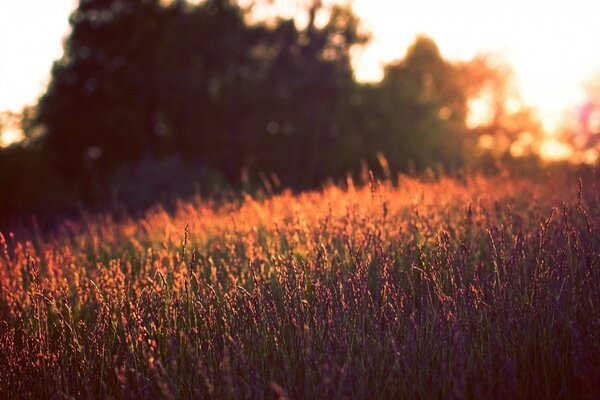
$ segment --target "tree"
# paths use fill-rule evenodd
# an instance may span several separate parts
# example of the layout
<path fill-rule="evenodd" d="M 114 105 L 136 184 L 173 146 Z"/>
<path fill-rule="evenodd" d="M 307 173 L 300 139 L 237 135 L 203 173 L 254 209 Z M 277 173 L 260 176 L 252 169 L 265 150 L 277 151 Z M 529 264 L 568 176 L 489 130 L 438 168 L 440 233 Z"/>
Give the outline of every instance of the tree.
<path fill-rule="evenodd" d="M 155 119 L 158 113 L 158 98 L 159 72 L 158 55 L 164 35 L 164 25 L 172 14 L 160 4 L 160 0 L 81 0 L 70 20 L 72 31 L 65 45 L 65 52 L 62 58 L 54 64 L 49 88 L 39 101 L 36 119 L 37 125 L 43 126 L 46 132 L 42 139 L 44 148 L 52 155 L 55 163 L 65 177 L 79 179 L 94 172 L 100 178 L 106 176 L 124 161 L 138 158 L 148 149 L 159 146 L 160 137 L 155 129 Z"/>
<path fill-rule="evenodd" d="M 543 139 L 543 127 L 534 108 L 526 106 L 521 99 L 516 83 L 513 70 L 507 63 L 496 56 L 483 54 L 464 64 L 469 94 L 467 125 L 470 131 L 469 135 L 473 142 L 479 144 L 481 149 L 490 153 L 496 158 L 516 157 L 532 155 L 536 146 Z"/>
<path fill-rule="evenodd" d="M 315 15 L 325 8 L 317 1 L 308 9 L 309 21 L 305 29 L 299 30 L 293 21 L 280 19 L 275 24 L 249 23 L 246 12 L 234 0 L 209 0 L 193 5 L 183 1 L 175 1 L 165 5 L 161 0 L 82 0 L 71 18 L 72 32 L 66 43 L 64 56 L 54 66 L 49 90 L 39 101 L 35 122 L 29 128 L 43 127 L 46 132 L 40 140 L 44 149 L 52 155 L 59 170 L 73 180 L 101 182 L 122 165 L 147 157 L 159 157 L 173 152 L 190 161 L 200 161 L 235 181 L 243 168 L 280 173 L 288 177 L 290 184 L 300 183 L 299 176 L 305 176 L 304 183 L 314 183 L 328 173 L 325 156 L 335 140 L 340 104 L 353 83 L 349 52 L 350 47 L 367 39 L 358 32 L 358 21 L 350 9 L 336 6 L 328 10 L 330 21 L 320 28 L 315 22 Z"/>
<path fill-rule="evenodd" d="M 374 163 L 377 153 L 383 153 L 393 169 L 405 169 L 413 163 L 418 168 L 440 164 L 448 166 L 456 166 L 461 164 L 463 137 L 466 112 L 467 92 L 464 83 L 464 72 L 461 66 L 449 63 L 443 59 L 436 44 L 429 38 L 420 36 L 408 50 L 404 59 L 386 66 L 383 81 L 374 85 L 366 85 L 359 89 L 351 112 L 360 121 L 347 127 L 354 132 L 349 138 L 354 148 L 351 152 Z"/>
<path fill-rule="evenodd" d="M 341 150 L 343 110 L 347 98 L 352 92 L 354 85 L 353 74 L 350 61 L 350 49 L 367 41 L 369 37 L 359 32 L 359 21 L 348 7 L 335 6 L 327 11 L 329 15 L 328 23 L 321 27 L 316 26 L 315 17 L 323 7 L 320 2 L 316 2 L 307 10 L 309 16 L 307 26 L 301 30 L 297 29 L 293 21 L 280 21 L 272 32 L 272 40 L 267 51 L 268 57 L 260 86 L 255 91 L 259 100 L 257 104 L 263 112 L 257 110 L 256 129 L 262 133 L 260 140 L 256 142 L 257 169 L 276 171 L 284 176 L 286 180 L 304 186 L 321 181 L 333 172 L 337 163 L 336 156 Z"/>

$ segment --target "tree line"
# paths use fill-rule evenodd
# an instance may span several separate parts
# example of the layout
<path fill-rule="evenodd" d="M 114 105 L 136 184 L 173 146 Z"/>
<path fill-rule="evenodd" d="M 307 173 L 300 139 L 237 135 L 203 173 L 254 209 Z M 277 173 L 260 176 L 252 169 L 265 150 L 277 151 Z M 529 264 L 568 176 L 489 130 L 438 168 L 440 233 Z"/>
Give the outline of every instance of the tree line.
<path fill-rule="evenodd" d="M 384 157 L 391 170 L 421 169 L 432 166 L 455 168 L 465 164 L 477 141 L 466 125 L 469 101 L 498 76 L 480 58 L 467 62 L 450 62 L 443 58 L 433 39 L 418 37 L 401 60 L 386 66 L 382 81 L 368 84 L 356 82 L 351 63 L 351 49 L 369 41 L 350 6 L 325 6 L 318 0 L 306 6 L 307 24 L 300 26 L 292 19 L 276 18 L 260 21 L 252 19 L 252 10 L 232 0 L 207 0 L 195 4 L 182 0 L 81 0 L 70 18 L 71 32 L 64 45 L 64 55 L 54 63 L 49 86 L 37 105 L 26 113 L 23 123 L 27 135 L 26 146 L 1 152 L 0 163 L 4 171 L 18 171 L 0 176 L 0 185 L 13 192 L 2 199 L 4 209 L 13 212 L 68 203 L 65 198 L 91 203 L 108 201 L 119 181 L 124 187 L 147 184 L 156 174 L 156 167 L 136 182 L 125 173 L 146 164 L 171 165 L 173 174 L 165 181 L 204 179 L 232 186 L 261 177 L 295 188 L 313 187 L 328 178 L 338 178 L 359 169 L 361 161 L 374 165 Z M 46 201 L 28 194 L 46 190 Z M 319 13 L 327 14 L 326 23 L 317 23 Z M 189 170 L 202 170 L 196 177 Z"/>

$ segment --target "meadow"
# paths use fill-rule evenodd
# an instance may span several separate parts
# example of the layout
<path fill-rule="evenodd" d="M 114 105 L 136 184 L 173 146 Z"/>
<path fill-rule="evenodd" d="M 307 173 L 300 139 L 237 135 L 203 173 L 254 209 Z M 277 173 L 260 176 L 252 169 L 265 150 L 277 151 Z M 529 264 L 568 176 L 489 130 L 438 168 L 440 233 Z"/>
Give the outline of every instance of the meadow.
<path fill-rule="evenodd" d="M 0 235 L 0 398 L 247 398 L 312 399 L 339 398 L 442 399 L 600 398 L 600 190 L 598 178 L 546 178 L 534 180 L 502 176 L 409 177 L 378 180 L 371 177 L 360 181 L 326 185 L 320 190 L 298 194 L 242 195 L 235 201 L 181 200 L 172 212 L 157 206 L 141 216 L 115 218 L 106 213 L 64 223 L 50 233 L 28 229 Z"/>

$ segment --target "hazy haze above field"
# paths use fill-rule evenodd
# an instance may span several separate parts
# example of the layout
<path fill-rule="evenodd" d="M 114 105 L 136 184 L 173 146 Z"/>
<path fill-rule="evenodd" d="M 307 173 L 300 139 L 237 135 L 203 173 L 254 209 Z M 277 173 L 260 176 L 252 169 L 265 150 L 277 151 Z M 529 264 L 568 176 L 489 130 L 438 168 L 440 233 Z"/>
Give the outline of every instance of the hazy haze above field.
<path fill-rule="evenodd" d="M 479 52 L 497 52 L 510 62 L 516 71 L 524 101 L 538 108 L 547 129 L 552 129 L 564 110 L 584 100 L 583 81 L 600 69 L 600 24 L 596 23 L 600 11 L 600 3 L 589 0 L 560 0 L 549 2 L 530 0 L 497 2 L 490 0 L 460 0 L 453 2 L 430 0 L 411 2 L 380 0 L 354 0 L 354 9 L 361 18 L 364 28 L 372 33 L 372 41 L 366 48 L 355 51 L 354 60 L 357 77 L 361 80 L 378 80 L 383 64 L 402 57 L 408 46 L 420 32 L 431 36 L 438 44 L 443 54 L 450 59 L 470 59 Z M 18 111 L 23 105 L 32 104 L 43 91 L 48 81 L 52 62 L 62 54 L 62 40 L 68 33 L 68 17 L 76 2 L 72 0 L 3 0 L 0 5 L 0 110 Z M 298 10 L 302 0 L 279 0 L 280 9 L 288 13 Z"/>

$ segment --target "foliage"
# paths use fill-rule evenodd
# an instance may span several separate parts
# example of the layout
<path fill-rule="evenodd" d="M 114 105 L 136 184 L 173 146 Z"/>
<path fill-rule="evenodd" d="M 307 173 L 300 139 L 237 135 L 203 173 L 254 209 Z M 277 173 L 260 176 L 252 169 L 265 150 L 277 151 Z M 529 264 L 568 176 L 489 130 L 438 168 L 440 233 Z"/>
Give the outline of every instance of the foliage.
<path fill-rule="evenodd" d="M 0 220 L 15 213 L 43 212 L 51 214 L 61 209 L 75 208 L 80 202 L 89 208 L 112 207 L 115 198 L 132 205 L 151 204 L 177 194 L 184 197 L 198 184 L 206 188 L 219 181 L 223 187 L 245 189 L 266 183 L 276 188 L 313 189 L 328 179 L 343 180 L 347 173 L 357 176 L 365 164 L 373 168 L 383 161 L 388 172 L 459 169 L 481 164 L 487 170 L 494 170 L 497 161 L 511 158 L 514 149 L 527 156 L 539 130 L 532 113 L 523 109 L 518 113 L 507 112 L 507 102 L 515 96 L 510 86 L 510 73 L 480 56 L 468 62 L 451 62 L 443 58 L 433 40 L 419 36 L 403 58 L 386 66 L 383 81 L 373 84 L 356 83 L 350 61 L 351 50 L 368 40 L 350 6 L 323 6 L 321 1 L 310 2 L 305 10 L 307 24 L 282 18 L 255 20 L 249 10 L 233 0 L 181 1 L 139 0 L 81 0 L 71 17 L 72 34 L 65 41 L 65 55 L 53 67 L 51 84 L 36 106 L 22 111 L 28 154 L 44 163 L 32 162 L 31 177 L 51 175 L 50 183 L 41 194 L 34 185 L 8 186 L 12 172 L 1 171 L 5 176 L 0 191 L 11 191 L 10 197 L 0 198 Z M 468 125 L 472 101 L 481 98 L 490 102 L 495 118 L 475 128 Z M 144 169 L 148 162 L 166 166 L 173 175 L 162 180 L 140 174 L 137 179 L 122 178 L 134 169 Z M 186 168 L 205 172 L 187 174 L 180 169 L 168 167 L 172 159 Z M 143 175 L 155 183 L 169 181 L 161 195 L 158 185 L 144 183 L 139 177 Z M 10 171 L 8 154 L 0 154 L 0 163 Z M 485 138 L 491 145 L 486 154 L 480 145 Z"/>
<path fill-rule="evenodd" d="M 159 69 L 157 57 L 164 29 L 163 25 L 170 13 L 161 7 L 159 1 L 114 0 L 82 0 L 71 17 L 72 32 L 65 45 L 65 55 L 53 66 L 51 82 L 46 93 L 40 100 L 37 110 L 37 123 L 45 127 L 46 133 L 42 138 L 44 149 L 53 157 L 53 161 L 61 173 L 69 179 L 79 179 L 85 182 L 92 175 L 104 176 L 121 162 L 140 157 L 156 138 L 153 134 L 155 107 L 152 100 L 158 96 L 157 87 L 160 82 L 156 79 Z"/>
<path fill-rule="evenodd" d="M 382 152 L 395 170 L 414 165 L 419 169 L 439 164 L 455 168 L 464 162 L 469 145 L 465 125 L 467 102 L 491 77 L 473 80 L 464 64 L 445 61 L 431 38 L 419 37 L 404 59 L 388 66 L 382 83 L 365 86 L 354 81 L 349 50 L 368 41 L 350 7 L 325 7 L 318 1 L 305 10 L 308 16 L 306 26 L 299 28 L 294 20 L 279 19 L 250 23 L 248 12 L 232 0 L 210 0 L 199 3 L 119 0 L 82 0 L 71 19 L 73 30 L 67 41 L 64 57 L 55 64 L 50 87 L 38 104 L 37 114 L 28 130 L 44 128 L 46 132 L 39 140 L 63 176 L 81 183 L 83 193 L 93 198 L 94 190 L 86 185 L 92 178 L 105 188 L 117 168 L 144 158 L 153 159 L 173 155 L 220 172 L 231 183 L 239 182 L 241 170 L 255 177 L 262 173 L 275 173 L 288 186 L 303 188 L 314 186 L 329 177 L 341 177 L 350 170 L 356 170 L 362 158 L 372 164 Z M 316 15 L 326 11 L 329 20 L 318 25 Z"/>
<path fill-rule="evenodd" d="M 383 80 L 375 85 L 368 85 L 358 89 L 355 102 L 351 105 L 346 127 L 354 141 L 354 157 L 374 160 L 378 153 L 384 154 L 393 170 L 406 170 L 411 163 L 421 169 L 439 164 L 455 168 L 463 164 L 468 148 L 465 123 L 467 112 L 468 91 L 473 89 L 469 81 L 466 69 L 460 64 L 453 64 L 443 59 L 435 43 L 429 38 L 420 36 L 408 50 L 405 58 L 386 67 Z"/>
<path fill-rule="evenodd" d="M 331 8 L 329 21 L 322 27 L 316 27 L 314 16 L 321 6 L 318 2 L 308 10 L 310 18 L 307 27 L 299 30 L 292 20 L 280 20 L 273 26 L 246 23 L 246 13 L 232 0 L 210 0 L 194 5 L 183 2 L 174 2 L 167 6 L 156 0 L 142 2 L 129 0 L 81 1 L 71 20 L 73 30 L 68 40 L 63 58 L 54 65 L 52 83 L 38 105 L 37 124 L 47 130 L 42 145 L 53 156 L 60 171 L 68 177 L 81 180 L 92 174 L 108 177 L 118 166 L 146 157 L 160 157 L 174 152 L 189 160 L 199 160 L 222 173 L 231 180 L 238 179 L 242 168 L 273 171 L 289 175 L 291 184 L 300 179 L 300 168 L 312 183 L 324 177 L 327 171 L 316 170 L 324 160 L 318 151 L 333 130 L 340 101 L 353 82 L 349 56 L 350 47 L 365 40 L 357 31 L 357 19 L 348 8 Z"/>
<path fill-rule="evenodd" d="M 586 180 L 579 188 L 575 180 L 553 180 L 552 185 L 521 179 L 471 177 L 416 180 L 402 175 L 397 182 L 385 181 L 356 186 L 350 180 L 345 188 L 334 186 L 296 196 L 286 193 L 263 199 L 249 198 L 233 203 L 182 202 L 172 215 L 157 207 L 142 218 L 126 218 L 117 222 L 107 215 L 76 223 L 65 222 L 54 234 L 46 236 L 5 233 L 0 238 L 0 396 L 4 398 L 268 398 L 598 398 L 600 362 L 600 222 L 597 180 Z"/>
<path fill-rule="evenodd" d="M 0 150 L 0 227 L 12 217 L 21 218 L 37 214 L 49 214 L 64 211 L 64 207 L 77 201 L 76 190 L 65 182 L 61 177 L 52 167 L 50 162 L 38 151 L 17 145 Z"/>

